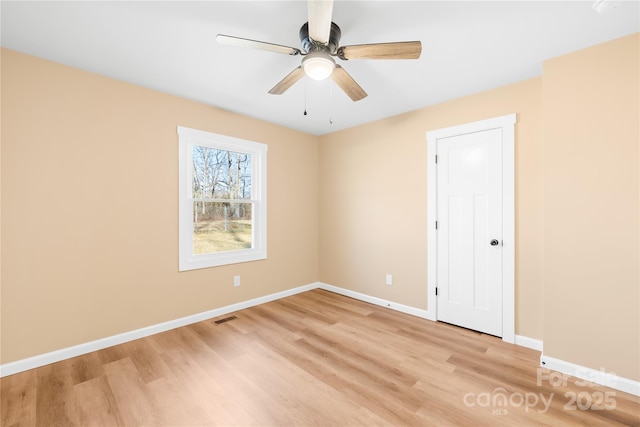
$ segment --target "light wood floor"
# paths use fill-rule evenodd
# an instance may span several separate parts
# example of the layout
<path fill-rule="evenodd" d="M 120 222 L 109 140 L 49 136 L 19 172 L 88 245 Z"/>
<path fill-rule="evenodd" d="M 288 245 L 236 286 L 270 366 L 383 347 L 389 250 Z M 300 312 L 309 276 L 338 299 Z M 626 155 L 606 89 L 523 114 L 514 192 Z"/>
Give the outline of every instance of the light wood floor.
<path fill-rule="evenodd" d="M 640 398 L 600 386 L 576 385 L 574 377 L 564 381 L 545 370 L 538 384 L 539 352 L 504 343 L 497 338 L 445 324 L 431 322 L 320 290 L 315 290 L 233 313 L 237 318 L 220 324 L 205 321 L 1 379 L 1 426 L 198 426 L 221 425 L 300 426 L 327 425 L 355 426 L 394 425 L 421 426 L 533 425 L 640 425 Z"/>

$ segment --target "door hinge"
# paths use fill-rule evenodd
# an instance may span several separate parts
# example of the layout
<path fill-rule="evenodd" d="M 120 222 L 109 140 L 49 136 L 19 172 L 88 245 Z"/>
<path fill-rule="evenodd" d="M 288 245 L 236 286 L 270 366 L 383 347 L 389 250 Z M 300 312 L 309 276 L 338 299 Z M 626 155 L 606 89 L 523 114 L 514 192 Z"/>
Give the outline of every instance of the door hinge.
<path fill-rule="evenodd" d="M 437 231 L 438 227 L 438 221 L 435 221 L 435 228 Z"/>
<path fill-rule="evenodd" d="M 436 286 L 435 290 L 435 294 L 437 297 L 438 293 L 438 289 Z"/>
<path fill-rule="evenodd" d="M 435 162 L 437 165 L 438 161 L 438 157 L 439 156 L 435 155 Z"/>

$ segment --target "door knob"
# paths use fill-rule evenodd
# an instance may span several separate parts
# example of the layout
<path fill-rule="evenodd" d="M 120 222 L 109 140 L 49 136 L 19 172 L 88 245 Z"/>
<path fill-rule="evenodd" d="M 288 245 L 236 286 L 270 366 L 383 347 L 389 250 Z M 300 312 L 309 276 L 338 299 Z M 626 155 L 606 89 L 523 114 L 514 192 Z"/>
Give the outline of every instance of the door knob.
<path fill-rule="evenodd" d="M 496 246 L 500 243 L 499 242 L 497 239 L 493 239 L 490 241 L 490 245 L 492 246 Z"/>

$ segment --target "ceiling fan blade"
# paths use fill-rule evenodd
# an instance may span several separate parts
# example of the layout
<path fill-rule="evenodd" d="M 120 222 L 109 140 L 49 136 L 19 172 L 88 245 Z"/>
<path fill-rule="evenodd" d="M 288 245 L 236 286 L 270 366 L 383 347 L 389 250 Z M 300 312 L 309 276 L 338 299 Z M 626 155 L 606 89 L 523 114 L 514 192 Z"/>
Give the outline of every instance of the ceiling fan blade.
<path fill-rule="evenodd" d="M 268 93 L 277 95 L 282 94 L 286 91 L 305 75 L 304 71 L 301 66 L 299 66 L 291 72 L 272 88 Z"/>
<path fill-rule="evenodd" d="M 331 27 L 333 3 L 333 0 L 308 0 L 308 19 L 309 37 L 315 41 L 326 45 L 329 41 Z"/>
<path fill-rule="evenodd" d="M 365 98 L 367 94 L 358 84 L 347 72 L 346 70 L 339 65 L 336 65 L 334 70 L 332 74 L 332 78 L 336 83 L 353 101 L 357 101 Z"/>
<path fill-rule="evenodd" d="M 420 57 L 422 48 L 420 41 L 410 41 L 406 42 L 400 42 L 382 43 L 358 45 L 344 46 L 339 48 L 337 53 L 338 57 L 344 60 L 357 59 L 416 59 Z"/>
<path fill-rule="evenodd" d="M 221 44 L 233 46 L 264 50 L 292 55 L 297 55 L 301 53 L 299 49 L 291 47 L 270 43 L 226 35 L 218 34 L 216 37 L 217 42 Z"/>

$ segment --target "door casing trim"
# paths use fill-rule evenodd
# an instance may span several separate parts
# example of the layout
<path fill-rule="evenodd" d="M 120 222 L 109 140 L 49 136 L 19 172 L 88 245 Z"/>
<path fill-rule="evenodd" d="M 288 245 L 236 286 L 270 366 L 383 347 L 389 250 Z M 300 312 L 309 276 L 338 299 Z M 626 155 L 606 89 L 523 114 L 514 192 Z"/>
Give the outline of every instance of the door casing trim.
<path fill-rule="evenodd" d="M 437 234 L 435 230 L 437 218 L 437 183 L 436 166 L 437 144 L 438 140 L 443 138 L 493 129 L 502 129 L 502 151 L 503 163 L 502 168 L 503 184 L 502 188 L 503 204 L 502 208 L 503 218 L 502 234 L 503 238 L 502 313 L 502 340 L 511 343 L 515 343 L 515 133 L 516 113 L 426 132 L 427 144 L 427 265 L 427 311 L 432 321 L 438 320 L 436 299 L 437 273 Z"/>

